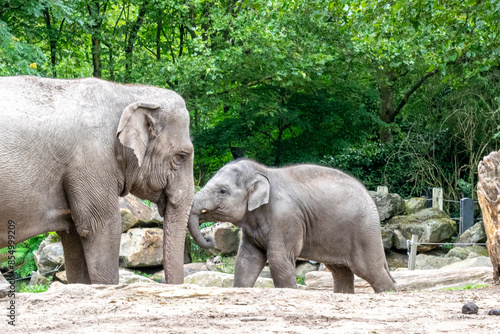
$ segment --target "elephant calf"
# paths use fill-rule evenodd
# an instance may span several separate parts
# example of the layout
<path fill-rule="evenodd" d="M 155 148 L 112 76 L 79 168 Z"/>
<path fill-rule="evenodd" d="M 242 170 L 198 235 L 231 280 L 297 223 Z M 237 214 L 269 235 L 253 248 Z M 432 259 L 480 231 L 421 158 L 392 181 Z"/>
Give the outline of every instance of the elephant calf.
<path fill-rule="evenodd" d="M 236 260 L 234 287 L 252 287 L 268 260 L 275 287 L 296 288 L 296 276 L 295 261 L 299 257 L 324 263 L 333 275 L 335 293 L 354 293 L 354 274 L 368 281 L 376 292 L 395 290 L 395 282 L 389 272 L 382 243 L 378 212 L 373 200 L 363 185 L 352 177 L 338 170 L 312 165 L 299 165 L 282 168 L 269 168 L 249 160 L 240 160 L 224 165 L 195 197 L 188 225 L 194 240 L 203 248 L 213 248 L 213 238 L 204 239 L 199 230 L 199 223 L 209 221 L 228 221 L 242 228 L 242 237 Z"/>

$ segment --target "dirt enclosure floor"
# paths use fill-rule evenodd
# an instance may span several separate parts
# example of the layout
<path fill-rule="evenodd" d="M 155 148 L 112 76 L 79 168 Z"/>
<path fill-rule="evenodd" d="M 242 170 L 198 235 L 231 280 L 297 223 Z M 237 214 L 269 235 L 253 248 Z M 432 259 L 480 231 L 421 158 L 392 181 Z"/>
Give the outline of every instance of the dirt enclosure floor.
<path fill-rule="evenodd" d="M 336 294 L 329 290 L 260 289 L 245 289 L 201 287 L 194 285 L 170 286 L 162 284 L 136 284 L 116 286 L 106 286 L 64 285 L 60 283 L 54 283 L 46 293 L 31 294 L 25 293 L 15 295 L 16 327 L 8 325 L 8 319 L 4 316 L 0 323 L 0 333 L 162 333 L 394 333 L 500 333 L 500 316 L 488 315 L 489 309 L 500 309 L 500 286 L 494 286 L 465 290 L 446 291 L 442 289 L 375 294 L 366 290 L 354 295 Z M 462 315 L 462 305 L 470 300 L 480 307 L 477 315 Z M 0 299 L 1 309 L 5 309 L 11 299 Z"/>

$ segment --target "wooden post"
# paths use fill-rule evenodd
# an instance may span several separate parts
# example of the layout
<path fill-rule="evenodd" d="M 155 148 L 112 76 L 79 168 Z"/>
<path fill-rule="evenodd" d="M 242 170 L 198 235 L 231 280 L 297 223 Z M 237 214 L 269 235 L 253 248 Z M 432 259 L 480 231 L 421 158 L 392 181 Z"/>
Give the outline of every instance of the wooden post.
<path fill-rule="evenodd" d="M 482 213 L 487 240 L 486 245 L 488 249 L 493 269 L 493 278 L 496 283 L 500 283 L 500 223 L 499 219 L 500 207 L 500 151 L 494 151 L 487 156 L 479 163 L 478 170 L 479 182 L 478 180 L 477 194 Z"/>
<path fill-rule="evenodd" d="M 432 203 L 433 203 L 432 207 L 435 208 L 437 208 L 442 211 L 443 209 L 443 193 L 442 188 L 433 188 L 433 190 L 432 194 L 433 198 Z"/>
<path fill-rule="evenodd" d="M 415 270 L 416 260 L 417 247 L 419 246 L 417 244 L 418 240 L 418 236 L 416 235 L 412 235 L 410 243 L 409 255 L 408 264 L 408 269 L 411 270 Z"/>
<path fill-rule="evenodd" d="M 380 193 L 384 194 L 388 194 L 388 187 L 386 186 L 378 186 L 377 188 L 377 192 Z"/>

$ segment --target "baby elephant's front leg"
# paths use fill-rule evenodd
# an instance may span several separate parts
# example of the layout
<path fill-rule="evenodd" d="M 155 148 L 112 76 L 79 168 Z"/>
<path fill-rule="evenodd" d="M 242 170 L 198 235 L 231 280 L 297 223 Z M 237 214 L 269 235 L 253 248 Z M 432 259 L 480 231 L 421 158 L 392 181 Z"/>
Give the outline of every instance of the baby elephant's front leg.
<path fill-rule="evenodd" d="M 243 235 L 238 252 L 235 265 L 234 287 L 253 287 L 266 262 L 266 258 L 264 252 L 260 249 L 248 242 Z"/>
<path fill-rule="evenodd" d="M 282 249 L 278 250 L 268 249 L 268 258 L 271 274 L 275 287 L 280 288 L 296 288 L 297 286 L 296 272 L 295 261 L 295 257 Z"/>

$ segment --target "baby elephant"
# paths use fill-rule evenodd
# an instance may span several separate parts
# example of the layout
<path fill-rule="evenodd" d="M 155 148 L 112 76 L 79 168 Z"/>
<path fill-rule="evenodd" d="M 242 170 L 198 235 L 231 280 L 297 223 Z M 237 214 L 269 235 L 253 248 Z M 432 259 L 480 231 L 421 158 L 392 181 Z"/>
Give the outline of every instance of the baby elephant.
<path fill-rule="evenodd" d="M 298 257 L 323 263 L 333 274 L 335 293 L 354 293 L 354 274 L 368 281 L 376 292 L 395 290 L 395 282 L 389 272 L 384 252 L 377 209 L 373 200 L 363 185 L 352 177 L 338 170 L 314 165 L 299 165 L 282 168 L 269 168 L 249 160 L 240 160 L 224 165 L 195 197 L 189 220 L 189 229 L 195 241 L 203 248 L 213 248 L 213 238 L 204 239 L 198 227 L 201 222 L 214 221 L 231 222 L 242 229 L 242 237 L 236 260 L 234 287 L 252 287 L 268 260 L 272 278 L 276 287 L 285 288 L 296 288 L 296 272 L 295 263 Z"/>

